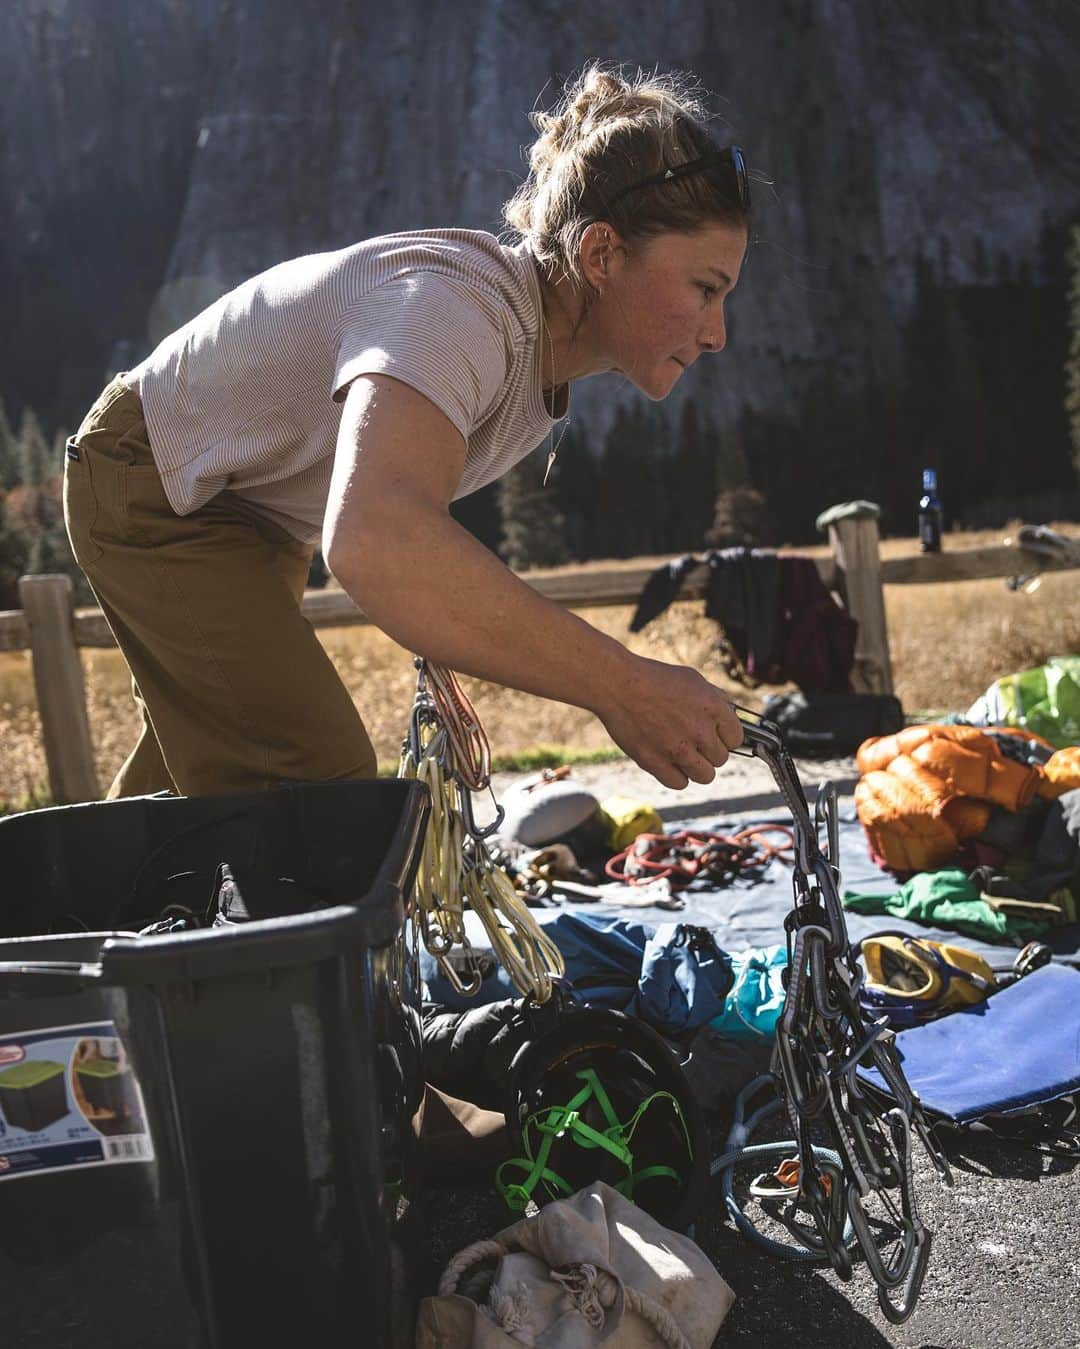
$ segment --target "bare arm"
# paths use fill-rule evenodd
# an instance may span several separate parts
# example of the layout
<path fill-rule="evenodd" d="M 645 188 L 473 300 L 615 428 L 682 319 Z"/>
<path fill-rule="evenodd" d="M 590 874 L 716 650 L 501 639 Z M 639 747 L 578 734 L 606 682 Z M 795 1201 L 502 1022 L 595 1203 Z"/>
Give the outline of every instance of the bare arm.
<path fill-rule="evenodd" d="M 353 381 L 344 405 L 323 539 L 328 566 L 370 619 L 406 648 L 458 671 L 590 710 L 602 720 L 616 743 L 664 784 L 679 789 L 691 778 L 706 783 L 742 735 L 727 699 L 695 671 L 640 658 L 521 581 L 450 516 L 448 509 L 465 461 L 465 442 L 446 417 L 420 393 L 386 376 L 370 376 Z"/>

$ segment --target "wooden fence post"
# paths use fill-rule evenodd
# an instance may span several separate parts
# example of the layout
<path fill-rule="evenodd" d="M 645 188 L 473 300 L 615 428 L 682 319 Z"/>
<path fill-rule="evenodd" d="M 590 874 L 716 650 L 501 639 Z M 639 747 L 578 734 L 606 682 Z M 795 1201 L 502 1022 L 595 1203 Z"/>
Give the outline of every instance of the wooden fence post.
<path fill-rule="evenodd" d="M 73 586 L 67 575 L 30 575 L 19 579 L 19 596 L 29 629 L 33 674 L 53 799 L 60 805 L 99 799 L 100 795 L 88 722 L 83 671 L 74 635 Z"/>
<path fill-rule="evenodd" d="M 818 529 L 826 528 L 835 564 L 838 585 L 850 613 L 858 623 L 852 684 L 857 692 L 893 694 L 893 682 L 881 578 L 880 540 L 877 520 L 881 510 L 874 503 L 858 501 L 831 508 L 818 517 Z"/>

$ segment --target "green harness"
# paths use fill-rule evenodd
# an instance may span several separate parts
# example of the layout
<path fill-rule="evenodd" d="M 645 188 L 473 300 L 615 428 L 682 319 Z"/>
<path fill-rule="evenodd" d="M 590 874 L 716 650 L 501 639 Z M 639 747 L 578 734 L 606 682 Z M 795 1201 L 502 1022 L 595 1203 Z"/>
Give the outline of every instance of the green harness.
<path fill-rule="evenodd" d="M 584 1084 L 566 1105 L 550 1107 L 533 1113 L 525 1122 L 522 1133 L 526 1156 L 507 1160 L 496 1171 L 496 1185 L 510 1210 L 521 1212 L 527 1208 L 537 1184 L 542 1181 L 556 1193 L 566 1196 L 574 1194 L 573 1187 L 546 1164 L 555 1139 L 567 1136 L 584 1149 L 603 1149 L 627 1168 L 627 1176 L 613 1187 L 632 1202 L 635 1186 L 646 1180 L 664 1177 L 681 1184 L 680 1173 L 672 1166 L 657 1164 L 635 1171 L 632 1141 L 638 1125 L 650 1107 L 659 1100 L 669 1101 L 676 1114 L 685 1139 L 689 1159 L 693 1161 L 693 1148 L 682 1110 L 676 1097 L 667 1091 L 657 1091 L 646 1098 L 625 1124 L 619 1122 L 607 1093 L 594 1069 L 586 1068 L 574 1073 Z M 601 1131 L 586 1123 L 580 1113 L 594 1098 L 607 1126 Z M 503 1174 L 509 1168 L 517 1168 L 527 1173 L 520 1182 L 504 1181 Z M 535 1156 L 530 1133 L 533 1129 L 542 1136 Z"/>

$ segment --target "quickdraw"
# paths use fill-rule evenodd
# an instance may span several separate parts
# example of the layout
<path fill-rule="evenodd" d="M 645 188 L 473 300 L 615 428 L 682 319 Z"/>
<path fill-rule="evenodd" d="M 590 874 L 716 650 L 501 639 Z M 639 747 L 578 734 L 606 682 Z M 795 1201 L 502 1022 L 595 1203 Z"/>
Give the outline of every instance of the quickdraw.
<path fill-rule="evenodd" d="M 789 861 L 794 848 L 792 829 L 781 824 L 763 824 L 749 827 L 733 834 L 686 831 L 670 834 L 640 834 L 628 848 L 609 859 L 605 866 L 606 873 L 611 879 L 633 884 L 646 884 L 665 877 L 673 888 L 685 887 L 698 879 L 707 879 L 713 886 L 727 884 L 737 875 L 759 871 L 777 856 Z M 778 835 L 784 840 L 778 844 L 769 840 Z"/>
<path fill-rule="evenodd" d="M 476 912 L 498 957 L 518 990 L 540 1004 L 550 998 L 552 978 L 565 972 L 561 953 L 528 911 L 505 871 L 495 863 L 485 842 L 503 820 L 500 807 L 492 824 L 480 829 L 473 813 L 472 794 L 490 788 L 490 749 L 483 730 L 470 703 L 450 669 L 417 659 L 417 688 L 399 769 L 399 777 L 422 781 L 428 786 L 433 803 L 417 874 L 413 917 L 425 946 L 455 989 L 467 997 L 479 991 L 482 975 L 466 933 L 464 911 L 466 902 Z M 464 958 L 465 979 L 451 956 L 457 946 Z"/>
<path fill-rule="evenodd" d="M 910 1317 L 921 1287 L 931 1247 L 931 1234 L 918 1217 L 911 1165 L 911 1134 L 917 1133 L 945 1184 L 952 1184 L 948 1162 L 932 1135 L 918 1100 L 907 1083 L 894 1044 L 894 1035 L 883 1022 L 865 1023 L 858 1002 L 863 975 L 849 940 L 839 893 L 837 796 L 833 783 L 821 784 L 812 819 L 797 772 L 776 727 L 741 708 L 745 753 L 761 759 L 770 770 L 793 820 L 794 905 L 785 922 L 789 956 L 786 1001 L 778 1027 L 772 1069 L 792 1126 L 799 1165 L 799 1203 L 814 1219 L 800 1234 L 810 1250 L 827 1259 L 843 1281 L 852 1278 L 853 1268 L 847 1240 L 851 1233 L 878 1287 L 879 1306 L 889 1321 L 899 1323 Z M 810 1137 L 815 1125 L 827 1132 L 840 1164 L 827 1170 Z M 857 1077 L 860 1067 L 876 1067 L 888 1091 L 870 1091 Z"/>

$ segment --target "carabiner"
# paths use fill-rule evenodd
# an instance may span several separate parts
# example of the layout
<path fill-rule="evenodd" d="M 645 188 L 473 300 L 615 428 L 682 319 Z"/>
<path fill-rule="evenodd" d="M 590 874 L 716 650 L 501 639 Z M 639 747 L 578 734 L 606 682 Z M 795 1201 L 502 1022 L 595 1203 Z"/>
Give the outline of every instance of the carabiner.
<path fill-rule="evenodd" d="M 827 1189 L 815 1174 L 808 1175 L 800 1156 L 800 1195 L 814 1218 L 821 1244 L 837 1277 L 846 1283 L 853 1277 L 853 1266 L 850 1253 L 844 1243 L 845 1219 L 845 1186 L 842 1170 L 823 1160 L 818 1164 L 822 1175 L 828 1175 L 830 1183 Z"/>
<path fill-rule="evenodd" d="M 914 1104 L 912 1115 L 912 1123 L 943 1184 L 951 1188 L 954 1182 L 951 1166 L 946 1154 L 934 1134 L 934 1126 L 927 1123 L 918 1098 L 913 1092 Z M 1078 1146 L 1075 1156 L 1080 1157 L 1080 1146 Z"/>
<path fill-rule="evenodd" d="M 476 824 L 473 807 L 471 790 L 465 786 L 460 777 L 455 774 L 455 780 L 458 786 L 461 811 L 466 830 L 471 837 L 479 843 L 497 832 L 501 825 L 505 816 L 504 808 L 496 802 L 496 815 L 492 823 L 482 829 Z"/>
<path fill-rule="evenodd" d="M 421 760 L 430 749 L 430 745 L 425 745 L 422 733 L 423 726 L 438 725 L 433 716 L 433 706 L 429 697 L 418 690 L 414 698 L 410 714 L 407 742 L 409 752 L 414 765 L 419 765 Z"/>
<path fill-rule="evenodd" d="M 814 824 L 818 851 L 825 856 L 833 869 L 835 878 L 839 879 L 839 851 L 837 789 L 832 780 L 820 783 L 815 803 Z M 825 829 L 825 848 L 821 848 L 821 828 L 824 823 Z"/>
<path fill-rule="evenodd" d="M 914 1258 L 899 1302 L 895 1303 L 890 1299 L 889 1292 L 885 1287 L 878 1286 L 878 1303 L 883 1314 L 892 1324 L 901 1324 L 908 1319 L 913 1311 L 922 1287 L 932 1245 L 932 1233 L 916 1219 L 914 1225 Z"/>
<path fill-rule="evenodd" d="M 836 877 L 832 864 L 822 855 L 816 853 L 812 862 L 812 873 L 817 885 L 818 891 L 822 899 L 830 933 L 830 954 L 839 957 L 847 954 L 850 943 L 842 906 L 837 888 Z"/>
<path fill-rule="evenodd" d="M 909 1284 L 914 1264 L 917 1260 L 926 1230 L 917 1219 L 904 1223 L 899 1251 L 893 1260 L 886 1266 L 856 1187 L 849 1185 L 847 1195 L 847 1211 L 861 1251 L 871 1274 L 879 1288 L 879 1294 Z"/>
<path fill-rule="evenodd" d="M 843 1238 L 848 1234 L 844 1201 L 844 1178 L 841 1166 L 819 1154 L 820 1149 L 812 1149 L 810 1154 L 817 1172 L 828 1181 L 827 1185 L 812 1170 L 808 1173 L 801 1152 L 798 1160 L 800 1180 L 799 1196 L 784 1203 L 761 1197 L 761 1207 L 776 1221 L 781 1223 L 813 1257 L 827 1259 L 839 1277 L 846 1282 L 852 1277 L 852 1263 Z M 802 1221 L 797 1216 L 800 1209 L 808 1209 L 813 1219 L 813 1224 Z M 805 1188 L 803 1182 L 804 1173 L 807 1178 Z"/>
<path fill-rule="evenodd" d="M 782 1028 L 778 1030 L 775 1047 L 781 1066 L 785 1092 L 801 1118 L 815 1118 L 828 1104 L 831 1085 L 827 1075 L 827 1060 L 818 1050 L 815 1064 L 807 1061 L 800 1063 L 796 1053 L 801 1053 L 804 1060 L 808 1060 L 810 1055 L 806 1045 Z"/>
<path fill-rule="evenodd" d="M 470 967 L 472 976 L 467 984 L 462 981 L 450 960 L 448 953 L 436 954 L 435 959 L 446 978 L 458 994 L 465 997 L 473 997 L 479 992 L 483 978 L 483 973 L 472 954 L 472 947 L 466 938 L 461 943 L 462 953 Z"/>
<path fill-rule="evenodd" d="M 753 723 L 743 720 L 744 741 L 753 756 L 762 760 L 769 769 L 780 792 L 792 816 L 796 866 L 805 872 L 809 871 L 810 855 L 810 819 L 808 809 L 798 776 L 784 746 L 779 730 L 773 724 L 763 720 Z"/>

